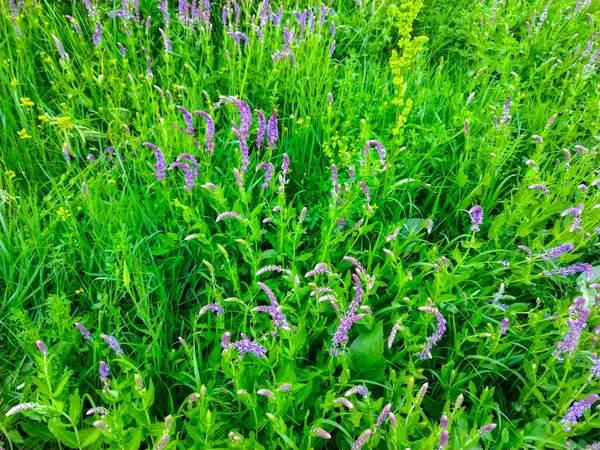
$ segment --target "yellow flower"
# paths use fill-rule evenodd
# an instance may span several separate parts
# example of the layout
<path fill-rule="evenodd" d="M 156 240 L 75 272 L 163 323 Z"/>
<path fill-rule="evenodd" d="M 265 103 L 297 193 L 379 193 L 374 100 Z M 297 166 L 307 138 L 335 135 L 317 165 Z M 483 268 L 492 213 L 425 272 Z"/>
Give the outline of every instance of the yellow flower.
<path fill-rule="evenodd" d="M 16 177 L 16 173 L 14 171 L 10 170 L 9 170 L 5 173 L 8 179 L 11 180 Z"/>
<path fill-rule="evenodd" d="M 21 129 L 23 130 L 17 132 L 18 136 L 19 134 L 20 139 L 28 139 L 32 138 L 32 136 L 27 134 L 27 132 L 25 128 Z"/>
<path fill-rule="evenodd" d="M 47 122 L 48 120 L 48 116 L 46 116 L 45 114 L 43 115 L 38 116 L 38 120 L 42 121 L 43 122 Z"/>
<path fill-rule="evenodd" d="M 71 215 L 70 211 L 61 206 L 57 211 L 57 215 L 64 221 L 66 221 Z"/>
<path fill-rule="evenodd" d="M 23 97 L 21 98 L 20 99 L 20 103 L 22 107 L 25 107 L 34 106 L 35 103 L 32 101 L 27 97 Z"/>
<path fill-rule="evenodd" d="M 75 292 L 76 294 L 80 294 L 84 293 L 84 289 L 80 287 L 81 288 L 78 288 Z"/>
<path fill-rule="evenodd" d="M 14 76 L 10 84 L 14 87 L 18 85 L 18 81 Z"/>

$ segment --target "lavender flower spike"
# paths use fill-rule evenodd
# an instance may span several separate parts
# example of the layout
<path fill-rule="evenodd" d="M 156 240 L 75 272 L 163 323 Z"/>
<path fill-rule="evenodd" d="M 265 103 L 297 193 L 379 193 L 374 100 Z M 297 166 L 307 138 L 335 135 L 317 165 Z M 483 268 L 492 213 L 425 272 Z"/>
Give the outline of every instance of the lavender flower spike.
<path fill-rule="evenodd" d="M 366 429 L 353 444 L 351 448 L 351 450 L 360 450 L 366 443 L 367 442 L 371 435 L 371 431 L 370 429 Z"/>
<path fill-rule="evenodd" d="M 159 31 L 162 37 L 164 43 L 165 49 L 165 53 L 169 53 L 172 52 L 172 43 L 171 41 L 162 28 L 159 28 Z"/>
<path fill-rule="evenodd" d="M 90 333 L 86 328 L 85 326 L 78 322 L 79 323 L 75 323 L 76 328 L 79 330 L 82 335 L 84 340 L 92 340 L 91 334 Z"/>
<path fill-rule="evenodd" d="M 201 110 L 197 110 L 192 113 L 202 116 L 206 122 L 206 134 L 205 141 L 207 148 L 206 152 L 211 154 L 214 150 L 215 146 L 214 142 L 215 130 L 215 126 L 214 122 L 212 118 L 209 114 Z"/>
<path fill-rule="evenodd" d="M 359 394 L 363 396 L 365 398 L 369 396 L 369 392 L 366 387 L 362 385 L 358 385 L 348 390 L 345 394 L 346 397 L 353 396 L 351 395 Z"/>
<path fill-rule="evenodd" d="M 485 425 L 480 428 L 479 433 L 481 435 L 483 435 L 490 432 L 496 428 L 497 426 L 496 424 L 492 423 Z"/>
<path fill-rule="evenodd" d="M 265 312 L 270 314 L 274 324 L 275 328 L 281 328 L 285 330 L 289 330 L 290 328 L 289 324 L 285 316 L 282 312 L 274 294 L 268 286 L 261 282 L 256 283 L 267 295 L 270 301 L 271 305 L 269 306 L 258 306 L 253 309 L 254 311 Z"/>
<path fill-rule="evenodd" d="M 585 272 L 587 281 L 591 281 L 593 276 L 594 268 L 588 263 L 579 263 L 566 267 L 562 267 L 558 269 L 553 269 L 550 271 L 545 271 L 543 272 L 545 276 L 553 276 L 560 275 L 564 277 L 578 273 Z"/>
<path fill-rule="evenodd" d="M 187 109 L 182 106 L 177 105 L 176 108 L 183 114 L 186 124 L 186 133 L 189 135 L 193 136 L 195 133 L 192 116 Z"/>
<path fill-rule="evenodd" d="M 213 302 L 202 307 L 199 312 L 199 316 L 204 314 L 208 311 L 212 311 L 214 313 L 218 316 L 222 315 L 224 311 L 224 309 L 220 307 L 218 303 L 217 302 Z"/>
<path fill-rule="evenodd" d="M 100 364 L 99 370 L 100 376 L 100 380 L 105 384 L 108 380 L 110 370 L 106 362 L 102 361 L 100 361 L 99 366 Z"/>
<path fill-rule="evenodd" d="M 366 142 L 365 147 L 363 154 L 363 157 L 367 157 L 369 150 L 372 144 L 374 146 L 379 155 L 380 163 L 382 167 L 382 171 L 386 169 L 386 152 L 382 144 L 377 140 L 370 140 Z"/>
<path fill-rule="evenodd" d="M 5 415 L 6 417 L 22 412 L 35 409 L 37 405 L 32 402 L 29 402 L 25 403 L 19 404 L 11 408 L 7 411 Z"/>
<path fill-rule="evenodd" d="M 240 170 L 243 172 L 247 172 L 249 164 L 250 164 L 249 159 L 249 151 L 244 134 L 239 131 L 235 122 L 232 122 L 232 129 L 234 133 L 238 138 L 238 142 L 240 147 L 240 149 L 242 156 L 242 165 Z"/>
<path fill-rule="evenodd" d="M 221 222 L 220 221 L 226 218 L 232 218 L 237 219 L 243 221 L 247 221 L 242 216 L 234 212 L 224 212 L 217 216 L 218 217 L 214 220 L 217 222 Z"/>
<path fill-rule="evenodd" d="M 565 415 L 561 422 L 564 426 L 565 431 L 571 431 L 571 426 L 577 423 L 578 419 L 582 417 L 587 410 L 598 400 L 599 396 L 596 394 L 591 394 L 583 400 L 575 402 L 569 407 L 568 411 Z"/>
<path fill-rule="evenodd" d="M 234 342 L 230 344 L 233 348 L 237 349 L 240 353 L 240 357 L 243 358 L 246 353 L 251 353 L 260 358 L 266 358 L 267 350 L 263 347 L 255 342 L 251 341 L 246 335 L 242 333 L 241 335 L 244 340 L 240 341 Z"/>
<path fill-rule="evenodd" d="M 194 188 L 195 184 L 194 177 L 194 173 L 187 163 L 180 162 L 174 162 L 169 166 L 168 170 L 172 170 L 175 168 L 179 168 L 184 171 L 186 184 L 184 187 L 185 190 L 189 191 Z"/>
<path fill-rule="evenodd" d="M 440 437 L 438 447 L 439 450 L 441 450 L 447 447 L 449 440 L 449 433 L 447 429 L 443 429 L 441 433 L 440 432 Z"/>
<path fill-rule="evenodd" d="M 384 408 L 378 417 L 376 423 L 375 428 L 380 428 L 387 417 L 388 417 L 391 410 L 391 403 L 388 403 Z"/>
<path fill-rule="evenodd" d="M 549 194 L 550 192 L 546 185 L 544 184 L 533 184 L 529 186 L 529 189 L 543 190 L 543 194 Z"/>
<path fill-rule="evenodd" d="M 434 334 L 427 338 L 426 342 L 423 346 L 423 350 L 417 353 L 421 359 L 426 359 L 431 358 L 431 348 L 440 340 L 446 329 L 446 321 L 438 309 L 430 306 L 426 306 L 417 308 L 422 311 L 428 312 L 435 315 L 437 320 L 437 325 L 436 330 Z"/>
<path fill-rule="evenodd" d="M 175 162 L 179 162 L 184 159 L 188 160 L 191 163 L 193 176 L 196 178 L 199 176 L 199 167 L 200 167 L 195 157 L 192 155 L 188 153 L 183 153 L 179 155 L 178 155 Z"/>
<path fill-rule="evenodd" d="M 590 312 L 589 310 L 584 308 L 579 301 L 579 297 L 577 297 L 570 313 L 570 317 L 568 321 L 569 329 L 563 340 L 556 345 L 556 349 L 552 354 L 558 358 L 556 359 L 563 360 L 562 355 L 565 353 L 572 355 L 578 346 L 582 332 L 585 328 Z M 574 319 L 572 318 L 576 315 L 578 316 Z"/>
<path fill-rule="evenodd" d="M 344 406 L 350 410 L 354 409 L 354 405 L 347 399 L 342 397 L 335 400 L 334 399 L 334 403 L 340 404 L 340 405 Z"/>
<path fill-rule="evenodd" d="M 154 167 L 157 172 L 152 175 L 159 180 L 166 178 L 166 160 L 163 153 L 161 149 L 153 144 L 148 142 L 143 142 L 142 145 L 148 147 L 153 150 L 155 154 L 156 160 Z"/>
<path fill-rule="evenodd" d="M 570 243 L 566 243 L 559 246 L 548 249 L 545 253 L 540 256 L 542 260 L 546 261 L 560 257 L 563 253 L 570 252 L 574 250 L 574 245 Z"/>
<path fill-rule="evenodd" d="M 340 324 L 337 329 L 332 338 L 332 346 L 330 349 L 330 355 L 338 356 L 340 346 L 348 341 L 348 333 L 355 322 L 356 322 L 365 316 L 365 314 L 356 314 L 356 311 L 359 305 L 362 300 L 363 294 L 362 286 L 358 275 L 352 273 L 352 277 L 356 286 L 356 293 L 344 316 L 340 318 Z"/>
<path fill-rule="evenodd" d="M 117 357 L 123 355 L 123 352 L 117 340 L 113 337 L 105 334 L 101 334 L 100 336 L 104 341 L 115 353 Z"/>
<path fill-rule="evenodd" d="M 54 41 L 58 51 L 61 60 L 69 60 L 70 58 L 68 54 L 64 49 L 64 48 L 60 40 L 53 34 L 51 35 Z"/>
<path fill-rule="evenodd" d="M 96 48 L 101 42 L 102 34 L 102 26 L 100 22 L 101 21 L 96 21 L 96 29 L 92 39 L 93 44 Z"/>
<path fill-rule="evenodd" d="M 264 115 L 261 111 L 257 110 L 255 110 L 256 115 L 257 113 L 258 119 L 258 129 L 257 134 L 256 145 L 259 149 L 263 146 L 264 136 L 266 128 L 266 120 Z"/>
<path fill-rule="evenodd" d="M 393 326 L 390 332 L 387 343 L 388 348 L 391 348 L 395 339 L 397 332 L 400 330 L 401 326 L 401 320 L 398 320 Z"/>
<path fill-rule="evenodd" d="M 36 345 L 38 349 L 42 354 L 43 356 L 47 356 L 49 352 L 48 353 L 48 349 L 44 342 L 40 341 L 42 340 L 37 340 L 36 343 Z"/>
<path fill-rule="evenodd" d="M 267 141 L 269 148 L 274 149 L 275 146 L 278 139 L 277 116 L 277 112 L 274 108 L 271 116 L 268 121 L 267 128 Z"/>
<path fill-rule="evenodd" d="M 323 274 L 327 272 L 328 268 L 327 264 L 323 263 L 318 263 L 314 268 L 314 269 L 306 273 L 305 277 L 311 277 L 319 274 Z"/>
<path fill-rule="evenodd" d="M 262 162 L 256 167 L 256 171 L 260 170 L 261 168 L 265 170 L 265 179 L 261 186 L 262 189 L 268 189 L 272 176 L 274 169 L 274 168 L 273 164 L 265 162 Z"/>
<path fill-rule="evenodd" d="M 479 226 L 483 223 L 483 218 L 484 212 L 481 206 L 477 205 L 473 207 L 468 211 L 471 216 L 471 221 L 472 225 L 471 230 L 475 232 L 481 231 Z"/>
<path fill-rule="evenodd" d="M 323 439 L 331 439 L 331 435 L 327 432 L 321 428 L 315 428 L 310 431 L 319 437 Z"/>
<path fill-rule="evenodd" d="M 510 319 L 508 318 L 504 318 L 501 322 L 499 330 L 499 334 L 505 334 L 508 328 L 509 322 L 510 324 Z"/>

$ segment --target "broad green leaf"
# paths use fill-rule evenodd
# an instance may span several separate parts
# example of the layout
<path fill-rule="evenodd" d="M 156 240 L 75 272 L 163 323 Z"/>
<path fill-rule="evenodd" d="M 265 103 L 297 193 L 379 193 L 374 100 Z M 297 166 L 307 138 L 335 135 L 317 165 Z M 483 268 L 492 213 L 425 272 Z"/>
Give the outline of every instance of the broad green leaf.
<path fill-rule="evenodd" d="M 362 378 L 374 381 L 381 381 L 384 379 L 386 363 L 383 354 L 384 347 L 383 330 L 383 325 L 380 321 L 371 331 L 362 334 L 354 341 L 350 347 L 350 367 L 353 378 Z"/>

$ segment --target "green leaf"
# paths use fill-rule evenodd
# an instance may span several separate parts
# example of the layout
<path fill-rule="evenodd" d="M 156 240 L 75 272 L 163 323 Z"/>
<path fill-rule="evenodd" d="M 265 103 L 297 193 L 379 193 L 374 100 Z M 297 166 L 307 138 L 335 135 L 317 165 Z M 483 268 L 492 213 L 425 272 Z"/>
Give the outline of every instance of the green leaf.
<path fill-rule="evenodd" d="M 130 274 L 128 268 L 127 263 L 124 259 L 123 264 L 123 281 L 126 286 L 128 286 L 130 283 Z"/>
<path fill-rule="evenodd" d="M 74 393 L 71 395 L 70 399 L 69 416 L 75 424 L 79 423 L 80 418 L 81 414 L 81 400 L 79 395 L 79 391 L 77 388 Z"/>
<path fill-rule="evenodd" d="M 79 449 L 80 447 L 79 443 L 78 443 L 76 434 L 73 432 L 65 430 L 65 426 L 60 420 L 56 419 L 49 422 L 48 427 L 50 431 L 61 443 L 70 448 L 74 448 Z"/>
<path fill-rule="evenodd" d="M 46 424 L 39 422 L 21 422 L 21 427 L 25 433 L 30 436 L 38 439 L 44 442 L 54 440 L 54 437 L 48 428 Z"/>
<path fill-rule="evenodd" d="M 83 448 L 88 447 L 96 441 L 101 435 L 101 431 L 95 427 L 90 429 L 86 429 L 78 431 L 82 449 Z"/>
<path fill-rule="evenodd" d="M 385 359 L 383 356 L 384 345 L 383 334 L 383 325 L 380 321 L 370 332 L 362 334 L 353 342 L 350 348 L 350 367 L 353 378 L 362 378 L 377 382 L 384 380 L 385 370 Z"/>
<path fill-rule="evenodd" d="M 129 431 L 131 431 L 131 435 L 127 441 L 124 446 L 124 450 L 139 450 L 143 436 L 143 428 L 139 427 Z"/>

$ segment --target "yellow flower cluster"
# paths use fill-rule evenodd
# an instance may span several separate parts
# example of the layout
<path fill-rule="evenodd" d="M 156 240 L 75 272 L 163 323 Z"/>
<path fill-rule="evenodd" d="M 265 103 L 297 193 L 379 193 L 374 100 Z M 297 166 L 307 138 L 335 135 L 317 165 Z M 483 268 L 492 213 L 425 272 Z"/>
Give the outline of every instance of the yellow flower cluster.
<path fill-rule="evenodd" d="M 420 49 L 428 39 L 426 36 L 412 38 L 411 33 L 413 29 L 413 23 L 417 15 L 423 6 L 423 0 L 416 0 L 416 1 L 404 3 L 399 7 L 395 5 L 390 8 L 390 13 L 395 20 L 395 24 L 401 37 L 398 42 L 398 50 L 393 50 L 390 62 L 391 71 L 393 76 L 392 80 L 395 90 L 395 96 L 391 103 L 401 109 L 397 119 L 396 125 L 392 132 L 396 136 L 404 124 L 413 105 L 412 99 L 405 100 L 404 96 L 406 89 L 404 75 L 413 63 Z"/>
<path fill-rule="evenodd" d="M 341 166 L 347 166 L 351 164 L 352 158 L 352 152 L 349 145 L 349 138 L 346 136 L 339 137 L 338 135 L 334 135 L 327 141 L 323 142 L 322 146 L 323 150 L 327 156 L 331 161 L 339 161 Z M 337 156 L 338 157 L 334 158 L 334 153 L 337 152 Z"/>
<path fill-rule="evenodd" d="M 30 98 L 26 97 L 22 97 L 21 99 L 20 97 L 20 105 L 23 107 L 27 107 L 34 106 L 35 104 Z"/>
<path fill-rule="evenodd" d="M 31 139 L 32 137 L 32 136 L 28 134 L 26 129 L 24 128 L 16 133 L 18 134 L 18 135 L 20 139 Z"/>

